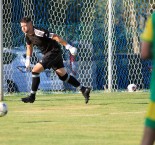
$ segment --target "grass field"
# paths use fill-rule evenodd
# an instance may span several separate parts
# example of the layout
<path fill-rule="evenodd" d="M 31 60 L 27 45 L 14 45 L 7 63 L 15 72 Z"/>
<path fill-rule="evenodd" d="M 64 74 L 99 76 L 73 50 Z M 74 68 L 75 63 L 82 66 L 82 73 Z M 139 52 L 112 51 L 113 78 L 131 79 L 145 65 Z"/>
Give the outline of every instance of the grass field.
<path fill-rule="evenodd" d="M 86 105 L 84 102 L 84 99 L 81 94 L 56 94 L 41 96 L 37 96 L 36 102 L 32 104 L 25 104 L 20 101 L 20 96 L 6 96 L 5 101 L 7 103 L 9 110 L 8 114 L 4 117 L 0 117 L 0 145 L 139 145 L 142 135 L 143 128 L 144 122 L 144 118 L 147 105 L 149 101 L 149 93 L 136 92 L 134 93 L 103 93 L 93 93 L 92 91 L 90 103 Z"/>

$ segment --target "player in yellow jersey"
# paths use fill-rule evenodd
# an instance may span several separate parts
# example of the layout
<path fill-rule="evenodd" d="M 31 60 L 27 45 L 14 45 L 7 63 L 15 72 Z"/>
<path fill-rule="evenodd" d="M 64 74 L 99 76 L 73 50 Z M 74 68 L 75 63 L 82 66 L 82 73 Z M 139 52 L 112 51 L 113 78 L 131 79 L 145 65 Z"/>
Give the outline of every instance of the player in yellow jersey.
<path fill-rule="evenodd" d="M 153 13 L 148 19 L 146 23 L 146 25 L 144 31 L 141 36 L 141 41 L 142 39 L 141 46 L 141 55 L 142 59 L 152 59 L 153 62 L 152 73 L 151 81 L 150 86 L 150 100 L 146 116 L 145 123 L 144 134 L 142 140 L 141 145 L 153 145 L 155 141 L 155 66 L 154 68 L 155 64 L 155 13 Z"/>

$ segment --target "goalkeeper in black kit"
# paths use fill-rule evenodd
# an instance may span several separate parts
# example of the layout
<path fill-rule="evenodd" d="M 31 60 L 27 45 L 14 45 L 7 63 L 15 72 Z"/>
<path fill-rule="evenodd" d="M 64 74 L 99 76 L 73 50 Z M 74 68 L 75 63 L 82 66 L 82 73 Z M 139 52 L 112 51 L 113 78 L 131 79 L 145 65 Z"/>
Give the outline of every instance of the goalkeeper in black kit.
<path fill-rule="evenodd" d="M 25 33 L 26 41 L 26 49 L 27 47 L 26 54 L 26 60 L 25 65 L 28 70 L 30 67 L 30 58 L 32 54 L 33 50 L 33 45 L 35 45 L 39 48 L 43 55 L 42 60 L 41 60 L 33 67 L 32 72 L 32 83 L 30 95 L 27 97 L 20 99 L 25 103 L 33 103 L 35 100 L 36 94 L 40 81 L 40 73 L 46 69 L 51 69 L 51 68 L 55 71 L 58 76 L 60 80 L 64 81 L 79 89 L 82 93 L 85 99 L 85 103 L 87 104 L 89 100 L 90 96 L 89 96 L 91 89 L 87 87 L 82 86 L 78 80 L 72 76 L 67 73 L 64 67 L 63 61 L 61 48 L 60 44 L 64 46 L 68 50 L 69 50 L 72 55 L 76 55 L 77 51 L 77 49 L 69 44 L 59 36 L 46 30 L 42 30 L 37 28 L 33 26 L 31 19 L 27 17 L 23 17 L 20 22 L 22 31 Z"/>

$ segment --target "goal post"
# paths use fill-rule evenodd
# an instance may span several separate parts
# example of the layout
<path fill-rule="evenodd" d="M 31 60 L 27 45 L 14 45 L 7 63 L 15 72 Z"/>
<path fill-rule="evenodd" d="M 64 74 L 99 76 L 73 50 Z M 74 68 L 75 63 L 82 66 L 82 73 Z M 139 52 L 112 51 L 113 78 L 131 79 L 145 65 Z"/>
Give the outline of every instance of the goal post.
<path fill-rule="evenodd" d="M 3 21 L 2 6 L 2 0 L 0 2 L 0 101 L 4 100 L 3 99 Z"/>
<path fill-rule="evenodd" d="M 112 64 L 113 66 L 112 57 L 112 0 L 109 0 L 108 5 L 109 14 L 107 15 L 109 16 L 108 19 L 108 90 L 111 91 L 112 89 Z"/>

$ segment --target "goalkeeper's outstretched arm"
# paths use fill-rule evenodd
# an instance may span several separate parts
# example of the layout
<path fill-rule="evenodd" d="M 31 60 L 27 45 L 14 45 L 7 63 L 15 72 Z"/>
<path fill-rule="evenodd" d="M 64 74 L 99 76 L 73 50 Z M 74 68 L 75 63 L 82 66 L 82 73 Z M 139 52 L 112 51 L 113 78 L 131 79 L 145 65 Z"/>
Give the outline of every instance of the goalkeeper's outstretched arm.
<path fill-rule="evenodd" d="M 51 39 L 55 40 L 56 41 L 62 45 L 65 46 L 66 49 L 69 50 L 72 55 L 76 55 L 77 53 L 77 48 L 74 47 L 69 44 L 59 36 L 57 34 L 53 34 L 52 36 L 51 34 Z"/>
<path fill-rule="evenodd" d="M 65 46 L 67 45 L 67 42 L 61 38 L 61 37 L 56 34 L 52 34 L 54 35 L 51 35 L 51 39 L 55 40 L 56 41 L 62 45 Z"/>

